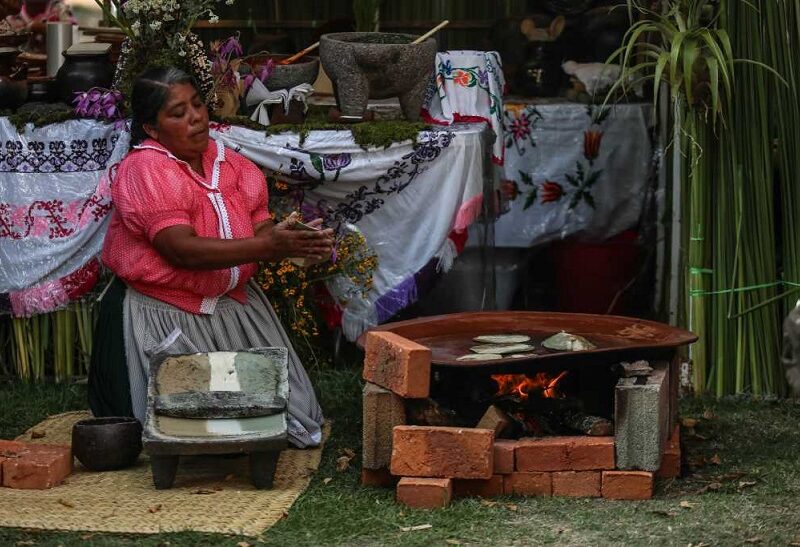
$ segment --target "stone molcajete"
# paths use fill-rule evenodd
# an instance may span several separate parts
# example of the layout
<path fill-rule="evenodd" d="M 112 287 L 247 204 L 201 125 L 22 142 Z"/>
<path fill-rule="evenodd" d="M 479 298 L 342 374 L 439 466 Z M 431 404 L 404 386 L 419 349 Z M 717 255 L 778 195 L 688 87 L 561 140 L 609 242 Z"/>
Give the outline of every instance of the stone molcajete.
<path fill-rule="evenodd" d="M 338 107 L 342 115 L 348 118 L 363 119 L 369 99 L 383 99 L 398 97 L 405 118 L 410 121 L 418 121 L 426 89 L 432 77 L 437 46 L 435 39 L 428 39 L 418 44 L 411 44 L 417 37 L 413 35 L 370 32 L 349 32 L 323 35 L 320 40 L 320 56 L 324 70 L 332 82 Z"/>

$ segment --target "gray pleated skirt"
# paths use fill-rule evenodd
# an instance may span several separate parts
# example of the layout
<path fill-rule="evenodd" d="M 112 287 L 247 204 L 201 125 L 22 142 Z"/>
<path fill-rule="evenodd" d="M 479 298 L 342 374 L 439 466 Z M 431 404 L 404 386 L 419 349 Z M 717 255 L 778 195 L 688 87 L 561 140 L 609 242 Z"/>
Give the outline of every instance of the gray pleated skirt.
<path fill-rule="evenodd" d="M 290 392 L 288 425 L 290 442 L 297 447 L 317 446 L 321 441 L 321 428 L 324 418 L 309 378 L 279 320 L 263 292 L 253 281 L 247 285 L 247 305 L 228 297 L 220 298 L 212 315 L 190 313 L 128 288 L 123 307 L 124 334 L 133 411 L 136 418 L 143 423 L 145 419 L 150 356 L 160 353 L 185 353 L 244 350 L 249 348 L 269 346 L 288 348 L 288 365 Z"/>

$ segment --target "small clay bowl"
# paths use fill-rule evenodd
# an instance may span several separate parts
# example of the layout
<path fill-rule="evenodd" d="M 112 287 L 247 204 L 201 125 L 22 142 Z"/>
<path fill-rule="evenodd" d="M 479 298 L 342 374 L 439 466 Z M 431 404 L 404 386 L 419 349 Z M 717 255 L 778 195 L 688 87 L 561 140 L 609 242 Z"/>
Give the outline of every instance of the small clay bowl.
<path fill-rule="evenodd" d="M 107 417 L 90 419 L 79 421 L 73 426 L 72 435 L 72 446 L 73 454 L 85 468 L 95 471 L 105 471 L 123 469 L 134 464 L 142 450 L 142 426 L 135 418 L 123 417 Z"/>
<path fill-rule="evenodd" d="M 255 73 L 271 58 L 275 64 L 273 70 L 265 83 L 266 87 L 271 91 L 283 89 L 290 89 L 303 83 L 312 84 L 316 81 L 320 66 L 319 57 L 308 55 L 289 65 L 280 65 L 280 61 L 291 56 L 280 54 L 259 54 L 248 57 L 248 63 L 252 66 Z"/>

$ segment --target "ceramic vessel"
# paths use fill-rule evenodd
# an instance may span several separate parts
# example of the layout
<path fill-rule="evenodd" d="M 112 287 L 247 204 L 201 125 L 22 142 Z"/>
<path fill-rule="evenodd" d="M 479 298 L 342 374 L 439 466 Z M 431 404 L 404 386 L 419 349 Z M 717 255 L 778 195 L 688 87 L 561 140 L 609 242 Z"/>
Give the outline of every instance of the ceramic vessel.
<path fill-rule="evenodd" d="M 248 62 L 252 67 L 255 74 L 270 58 L 275 64 L 273 70 L 264 85 L 271 91 L 283 89 L 290 89 L 296 86 L 304 83 L 313 84 L 318 77 L 320 64 L 318 57 L 308 55 L 303 57 L 294 63 L 287 65 L 283 65 L 277 64 L 282 60 L 289 57 L 289 55 L 255 55 L 248 58 Z"/>
<path fill-rule="evenodd" d="M 369 99 L 382 99 L 398 97 L 405 119 L 412 121 L 418 120 L 426 89 L 432 78 L 437 47 L 436 41 L 431 38 L 419 44 L 411 44 L 417 37 L 413 35 L 375 32 L 348 32 L 323 35 L 320 40 L 320 56 L 323 67 L 332 82 L 338 107 L 345 118 L 362 119 L 366 111 Z"/>
<path fill-rule="evenodd" d="M 142 426 L 135 418 L 119 417 L 85 419 L 76 423 L 72 431 L 72 447 L 73 453 L 85 468 L 95 471 L 106 471 L 126 468 L 134 464 L 142 450 Z"/>
<path fill-rule="evenodd" d="M 102 50 L 97 48 L 84 48 L 82 43 L 64 52 L 65 61 L 56 75 L 56 88 L 59 99 L 71 105 L 76 92 L 86 91 L 94 87 L 109 88 L 112 84 L 114 73 L 114 67 L 110 60 L 109 54 L 110 44 L 102 44 Z"/>
<path fill-rule="evenodd" d="M 25 66 L 19 67 L 15 67 L 15 62 L 20 52 L 18 49 L 9 47 L 0 47 L 0 109 L 15 109 L 22 105 L 27 99 L 28 95 L 28 87 L 26 78 L 27 70 Z"/>

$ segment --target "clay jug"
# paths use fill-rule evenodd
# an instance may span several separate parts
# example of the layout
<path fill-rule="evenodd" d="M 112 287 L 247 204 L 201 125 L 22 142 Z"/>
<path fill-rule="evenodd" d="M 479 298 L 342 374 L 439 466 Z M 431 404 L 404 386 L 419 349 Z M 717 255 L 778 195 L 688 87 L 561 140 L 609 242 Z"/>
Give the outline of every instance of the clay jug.
<path fill-rule="evenodd" d="M 218 107 L 214 110 L 214 114 L 220 118 L 231 117 L 238 114 L 240 105 L 240 100 L 238 95 L 233 91 L 226 89 L 221 89 L 217 91 L 218 103 Z"/>
<path fill-rule="evenodd" d="M 76 44 L 63 53 L 65 60 L 56 76 L 56 87 L 59 99 L 68 104 L 72 104 L 76 92 L 83 92 L 95 87 L 104 88 L 109 88 L 112 83 L 115 69 L 109 57 L 110 44 L 90 43 L 86 44 Z"/>

